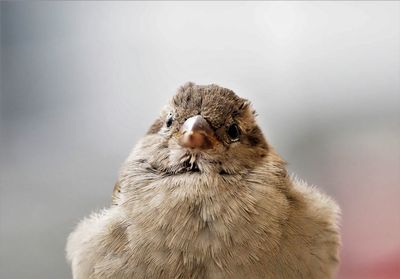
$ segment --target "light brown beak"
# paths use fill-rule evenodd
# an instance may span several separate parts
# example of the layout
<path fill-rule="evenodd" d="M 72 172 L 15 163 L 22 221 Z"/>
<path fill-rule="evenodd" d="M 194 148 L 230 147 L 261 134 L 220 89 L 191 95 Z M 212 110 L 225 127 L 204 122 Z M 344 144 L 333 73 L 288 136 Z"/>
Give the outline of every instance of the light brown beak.
<path fill-rule="evenodd" d="M 212 147 L 211 139 L 213 134 L 213 131 L 207 121 L 200 115 L 196 115 L 186 120 L 182 126 L 180 130 L 179 144 L 183 147 L 187 148 L 196 149 L 208 149 Z"/>

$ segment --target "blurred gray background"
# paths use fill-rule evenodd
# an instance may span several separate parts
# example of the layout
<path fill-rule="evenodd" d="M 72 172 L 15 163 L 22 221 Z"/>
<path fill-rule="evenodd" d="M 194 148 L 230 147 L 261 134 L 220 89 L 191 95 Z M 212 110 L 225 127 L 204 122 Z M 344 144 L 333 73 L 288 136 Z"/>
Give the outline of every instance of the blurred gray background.
<path fill-rule="evenodd" d="M 94 210 L 109 205 L 112 189 L 120 166 L 137 140 L 143 135 L 162 107 L 183 82 L 192 81 L 201 84 L 216 83 L 232 89 L 241 96 L 250 99 L 259 115 L 259 121 L 269 141 L 288 162 L 290 170 L 334 197 L 343 209 L 342 231 L 343 235 L 342 263 L 338 278 L 400 278 L 400 272 L 400 71 L 400 2 L 299 2 L 186 2 L 73 2 L 1 3 L 0 187 L 0 278 L 72 278 L 65 260 L 64 249 L 66 238 L 80 219 Z"/>

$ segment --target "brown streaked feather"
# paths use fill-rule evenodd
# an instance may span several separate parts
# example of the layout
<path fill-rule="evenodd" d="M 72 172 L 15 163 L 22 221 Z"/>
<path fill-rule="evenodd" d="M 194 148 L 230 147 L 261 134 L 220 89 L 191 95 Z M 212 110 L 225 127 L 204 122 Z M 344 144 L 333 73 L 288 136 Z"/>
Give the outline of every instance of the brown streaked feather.
<path fill-rule="evenodd" d="M 158 132 L 161 128 L 163 126 L 164 122 L 162 119 L 158 118 L 159 119 L 156 119 L 154 123 L 151 126 L 147 132 L 147 134 L 154 134 Z"/>
<path fill-rule="evenodd" d="M 117 181 L 114 186 L 113 192 L 112 195 L 112 205 L 118 205 L 119 197 L 119 196 L 121 192 L 121 187 L 119 183 L 119 181 Z"/>

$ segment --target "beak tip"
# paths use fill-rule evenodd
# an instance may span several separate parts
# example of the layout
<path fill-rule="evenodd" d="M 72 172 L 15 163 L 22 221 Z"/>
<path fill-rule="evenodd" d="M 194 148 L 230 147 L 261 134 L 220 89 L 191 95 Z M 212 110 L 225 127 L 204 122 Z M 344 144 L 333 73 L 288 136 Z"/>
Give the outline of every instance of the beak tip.
<path fill-rule="evenodd" d="M 180 138 L 180 145 L 187 148 L 192 148 L 192 149 L 196 148 L 200 148 L 204 145 L 205 141 L 205 135 L 196 132 L 190 131 L 191 132 L 184 133 Z"/>

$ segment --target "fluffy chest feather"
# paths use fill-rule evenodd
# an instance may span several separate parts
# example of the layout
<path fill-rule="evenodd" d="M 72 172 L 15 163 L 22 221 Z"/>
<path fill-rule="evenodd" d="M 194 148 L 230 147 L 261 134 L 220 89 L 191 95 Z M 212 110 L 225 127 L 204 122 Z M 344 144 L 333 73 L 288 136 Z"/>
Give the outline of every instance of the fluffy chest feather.
<path fill-rule="evenodd" d="M 216 273 L 216 270 L 222 270 L 233 273 L 236 266 L 253 266 L 261 263 L 260 258 L 265 259 L 267 254 L 271 256 L 278 252 L 278 244 L 282 233 L 281 226 L 284 219 L 287 205 L 286 201 L 275 188 L 266 186 L 262 183 L 251 182 L 238 176 L 207 175 L 199 173 L 186 173 L 179 175 L 169 176 L 162 178 L 137 181 L 125 195 L 123 199 L 123 204 L 132 224 L 128 230 L 131 239 L 135 240 L 134 245 L 139 254 L 153 264 L 155 269 L 159 266 L 179 266 L 183 271 L 182 264 L 189 270 Z"/>

